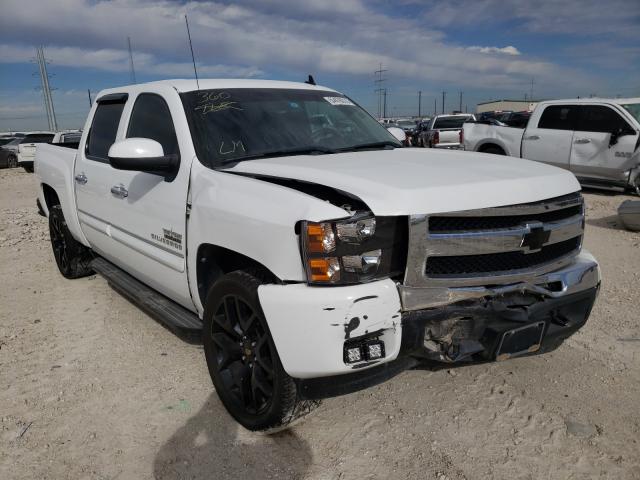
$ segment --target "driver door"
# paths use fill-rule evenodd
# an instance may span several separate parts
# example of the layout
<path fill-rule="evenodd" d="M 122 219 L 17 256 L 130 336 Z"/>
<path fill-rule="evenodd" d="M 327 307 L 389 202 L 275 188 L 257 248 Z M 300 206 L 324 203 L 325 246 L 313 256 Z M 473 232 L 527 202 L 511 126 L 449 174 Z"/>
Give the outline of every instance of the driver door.
<path fill-rule="evenodd" d="M 604 105 L 581 105 L 576 128 L 573 135 L 570 160 L 570 170 L 579 178 L 611 182 L 626 185 L 627 181 L 625 173 L 632 165 L 631 158 L 638 138 L 638 134 L 621 115 L 610 106 Z M 613 131 L 622 133 L 612 145 L 611 141 Z"/>

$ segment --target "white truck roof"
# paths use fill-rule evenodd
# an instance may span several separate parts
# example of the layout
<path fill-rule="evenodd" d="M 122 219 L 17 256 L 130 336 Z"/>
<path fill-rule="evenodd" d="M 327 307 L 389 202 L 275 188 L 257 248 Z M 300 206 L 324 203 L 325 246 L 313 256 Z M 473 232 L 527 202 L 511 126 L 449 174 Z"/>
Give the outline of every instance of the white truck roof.
<path fill-rule="evenodd" d="M 199 79 L 198 83 L 193 79 L 170 79 L 131 85 L 127 85 L 100 91 L 97 98 L 110 93 L 115 93 L 147 91 L 168 86 L 173 88 L 180 93 L 199 90 L 237 88 L 262 88 L 285 89 L 316 90 L 337 92 L 330 88 L 317 85 L 312 85 L 300 82 L 296 82 L 250 79 Z"/>
<path fill-rule="evenodd" d="M 567 104 L 569 103 L 574 104 L 581 104 L 604 103 L 621 104 L 640 103 L 640 97 L 624 98 L 605 98 L 593 97 L 591 98 L 585 98 L 563 99 L 542 101 L 537 104 Z"/>

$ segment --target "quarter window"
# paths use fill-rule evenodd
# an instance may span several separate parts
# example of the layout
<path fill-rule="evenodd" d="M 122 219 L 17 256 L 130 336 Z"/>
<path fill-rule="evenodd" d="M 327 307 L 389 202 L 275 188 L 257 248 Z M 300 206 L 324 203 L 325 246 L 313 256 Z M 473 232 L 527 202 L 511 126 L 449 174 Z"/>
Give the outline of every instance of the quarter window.
<path fill-rule="evenodd" d="M 121 101 L 113 101 L 99 102 L 94 115 L 86 148 L 86 156 L 93 160 L 108 162 L 108 150 L 115 141 L 119 123 L 125 102 Z"/>
<path fill-rule="evenodd" d="M 618 132 L 619 130 L 628 131 L 633 131 L 627 122 L 616 112 L 609 107 L 596 105 L 588 105 L 581 107 L 581 112 L 580 119 L 578 123 L 577 131 L 607 133 Z"/>
<path fill-rule="evenodd" d="M 576 106 L 560 105 L 552 105 L 546 107 L 542 114 L 537 128 L 545 129 L 566 130 L 574 130 Z"/>
<path fill-rule="evenodd" d="M 134 105 L 127 134 L 127 138 L 136 137 L 145 138 L 155 140 L 161 144 L 165 155 L 178 154 L 179 152 L 177 137 L 169 109 L 164 99 L 160 95 L 146 93 L 138 96 Z"/>

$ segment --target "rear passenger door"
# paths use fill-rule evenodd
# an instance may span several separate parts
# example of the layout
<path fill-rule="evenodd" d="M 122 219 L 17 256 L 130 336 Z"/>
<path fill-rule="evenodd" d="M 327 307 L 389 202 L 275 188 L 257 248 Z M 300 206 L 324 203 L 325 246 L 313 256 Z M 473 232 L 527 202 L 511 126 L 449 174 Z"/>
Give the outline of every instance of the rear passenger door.
<path fill-rule="evenodd" d="M 575 105 L 557 105 L 553 104 L 545 106 L 536 126 L 530 125 L 525 130 L 522 141 L 522 157 L 528 159 L 546 163 L 563 168 L 568 169 L 574 128 L 579 108 Z"/>
<path fill-rule="evenodd" d="M 584 105 L 580 107 L 580 113 L 574 134 L 570 162 L 571 171 L 579 178 L 598 180 L 626 185 L 628 179 L 625 173 L 632 165 L 631 158 L 638 139 L 638 133 L 620 114 L 609 105 L 603 104 L 599 105 Z M 611 136 L 622 132 L 615 143 L 611 145 Z"/>
<path fill-rule="evenodd" d="M 106 95 L 98 99 L 94 108 L 92 120 L 84 145 L 80 145 L 75 166 L 75 188 L 78 216 L 83 232 L 93 249 L 102 256 L 108 256 L 111 249 L 112 241 L 108 219 L 111 206 L 109 189 L 114 180 L 114 169 L 108 164 L 108 150 L 116 140 L 128 95 L 123 93 Z"/>

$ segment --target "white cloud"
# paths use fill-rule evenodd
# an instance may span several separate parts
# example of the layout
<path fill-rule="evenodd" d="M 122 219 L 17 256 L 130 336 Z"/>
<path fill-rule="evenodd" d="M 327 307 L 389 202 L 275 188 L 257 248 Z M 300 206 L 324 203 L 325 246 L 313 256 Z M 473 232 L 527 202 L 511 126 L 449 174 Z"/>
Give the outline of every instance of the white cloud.
<path fill-rule="evenodd" d="M 497 47 L 490 47 L 472 46 L 467 48 L 467 50 L 487 54 L 502 54 L 514 56 L 518 56 L 522 54 L 517 48 L 513 46 Z"/>
<path fill-rule="evenodd" d="M 136 70 L 158 76 L 190 76 L 192 71 L 183 15 L 189 15 L 195 54 L 204 76 L 260 76 L 265 72 L 279 72 L 285 76 L 302 78 L 313 72 L 321 82 L 322 74 L 345 74 L 371 80 L 377 66 L 382 62 L 394 78 L 491 88 L 520 88 L 525 78 L 535 74 L 538 83 L 559 84 L 559 80 L 572 73 L 565 67 L 536 59 L 527 58 L 514 47 L 488 47 L 494 55 L 478 55 L 478 51 L 448 42 L 442 32 L 425 26 L 424 22 L 381 14 L 359 0 L 315 0 L 307 2 L 293 2 L 281 0 L 243 0 L 230 5 L 214 2 L 198 2 L 178 3 L 167 1 L 120 0 L 95 2 L 88 0 L 60 0 L 56 2 L 35 2 L 31 0 L 4 0 L 4 10 L 13 13 L 0 19 L 0 30 L 5 39 L 0 55 L 6 61 L 25 61 L 34 54 L 26 45 L 45 44 L 47 56 L 59 65 L 123 72 L 128 71 L 128 59 L 125 42 L 128 35 L 132 38 Z"/>
<path fill-rule="evenodd" d="M 76 47 L 54 47 L 47 47 L 45 51 L 47 59 L 55 66 L 62 66 L 94 69 L 115 72 L 129 72 L 129 57 L 128 50 L 104 49 L 93 50 Z M 182 76 L 190 76 L 193 72 L 193 64 L 188 62 L 162 62 L 155 55 L 146 53 L 135 53 L 134 58 L 135 71 L 169 77 Z M 198 64 L 199 71 L 206 75 L 232 77 L 253 77 L 263 75 L 262 71 L 256 67 L 246 67 L 220 64 L 216 65 Z M 20 63 L 36 55 L 34 48 L 21 45 L 0 44 L 0 63 Z"/>

